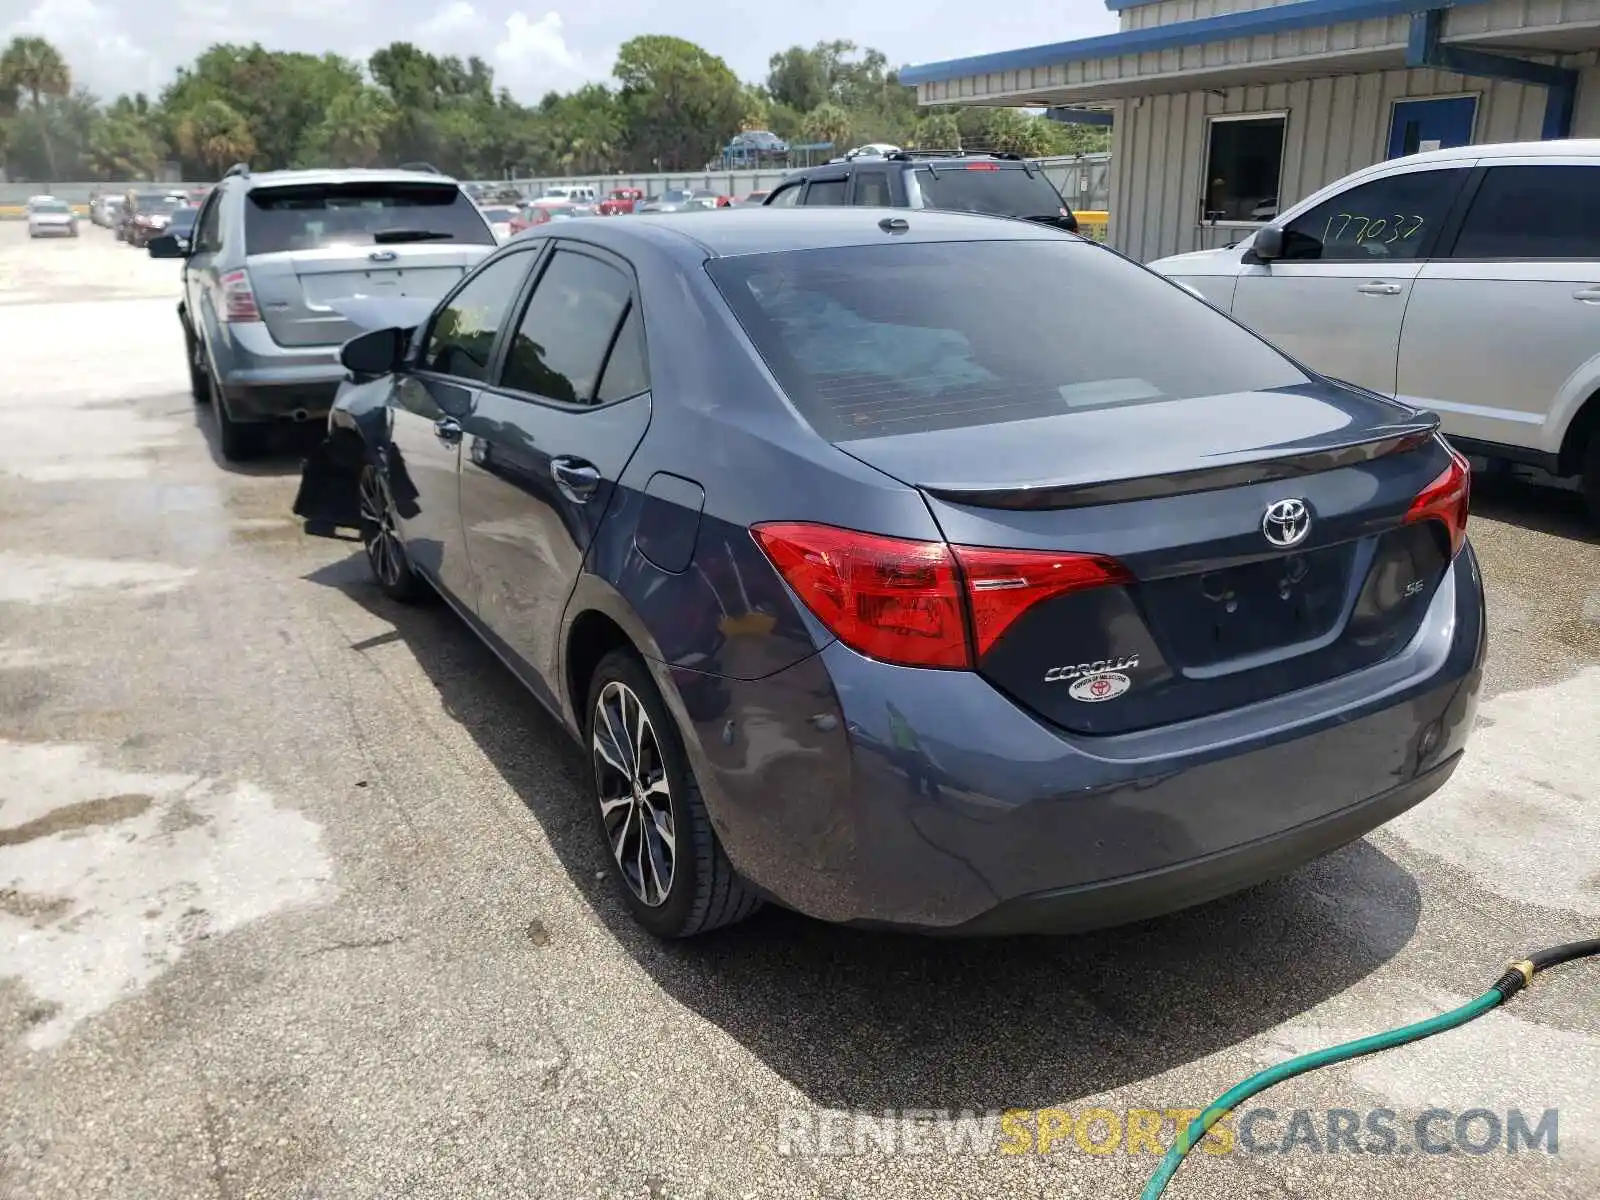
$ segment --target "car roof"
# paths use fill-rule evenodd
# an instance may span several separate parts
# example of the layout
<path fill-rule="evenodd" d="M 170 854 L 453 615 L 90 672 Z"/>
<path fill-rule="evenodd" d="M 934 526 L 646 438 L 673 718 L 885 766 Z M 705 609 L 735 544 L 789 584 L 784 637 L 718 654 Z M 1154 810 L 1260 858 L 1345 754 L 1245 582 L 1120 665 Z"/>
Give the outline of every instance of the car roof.
<path fill-rule="evenodd" d="M 267 171 L 230 177 L 241 180 L 247 189 L 263 186 L 282 186 L 369 182 L 407 182 L 458 185 L 456 179 L 435 173 L 397 169 L 369 168 L 345 168 L 341 169 L 291 169 Z"/>
<path fill-rule="evenodd" d="M 1514 157 L 1567 157 L 1600 156 L 1600 139 L 1591 138 L 1466 145 L 1418 153 L 1401 159 L 1390 159 L 1379 165 L 1392 166 L 1401 161 L 1408 162 L 1452 161 Z"/>
<path fill-rule="evenodd" d="M 782 209 L 747 207 L 720 209 L 714 214 L 647 214 L 628 221 L 573 222 L 563 226 L 562 235 L 590 242 L 626 254 L 630 247 L 647 245 L 693 259 L 881 244 L 888 241 L 935 242 L 1068 239 L 1082 240 L 1061 230 L 1016 219 L 943 211 L 861 207 L 843 207 Z M 904 231 L 889 232 L 880 226 L 885 219 L 906 223 Z"/>
<path fill-rule="evenodd" d="M 1031 164 L 1019 158 L 1002 157 L 985 153 L 956 154 L 938 153 L 920 154 L 914 151 L 902 151 L 894 155 L 860 154 L 794 170 L 785 176 L 779 183 L 786 183 L 818 174 L 834 174 L 857 167 L 880 168 L 887 166 L 906 168 L 930 167 L 936 170 L 942 167 L 961 168 L 971 162 L 982 162 L 999 169 L 1022 168 Z"/>

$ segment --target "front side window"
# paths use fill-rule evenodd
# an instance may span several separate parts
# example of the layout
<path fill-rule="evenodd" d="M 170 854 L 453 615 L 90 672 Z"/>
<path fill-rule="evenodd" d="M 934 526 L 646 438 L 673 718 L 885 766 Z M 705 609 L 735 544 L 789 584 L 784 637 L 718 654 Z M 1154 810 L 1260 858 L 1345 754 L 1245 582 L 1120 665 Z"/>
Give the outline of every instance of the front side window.
<path fill-rule="evenodd" d="M 839 206 L 845 204 L 846 179 L 813 180 L 809 185 L 805 199 L 805 206 Z"/>
<path fill-rule="evenodd" d="M 1346 190 L 1294 219 L 1285 228 L 1284 259 L 1328 261 L 1360 261 L 1426 258 L 1467 172 L 1463 169 L 1411 171 L 1378 179 Z"/>
<path fill-rule="evenodd" d="M 1490 166 L 1474 199 L 1450 256 L 1457 259 L 1600 259 L 1600 165 Z"/>
<path fill-rule="evenodd" d="M 1265 222 L 1277 216 L 1284 147 L 1285 117 L 1278 115 L 1235 119 L 1213 119 L 1209 126 L 1205 178 L 1199 216 L 1201 222 Z"/>
<path fill-rule="evenodd" d="M 501 379 L 502 387 L 566 403 L 587 404 L 595 399 L 597 382 L 611 342 L 631 298 L 630 282 L 619 269 L 586 254 L 558 249 L 536 286 L 509 347 Z"/>
<path fill-rule="evenodd" d="M 798 203 L 803 185 L 798 183 L 780 189 L 766 201 L 767 206 L 778 207 L 793 207 Z"/>
<path fill-rule="evenodd" d="M 514 253 L 490 262 L 461 288 L 435 316 L 424 346 L 420 369 L 475 382 L 485 382 L 495 342 L 535 256 L 527 253 Z"/>

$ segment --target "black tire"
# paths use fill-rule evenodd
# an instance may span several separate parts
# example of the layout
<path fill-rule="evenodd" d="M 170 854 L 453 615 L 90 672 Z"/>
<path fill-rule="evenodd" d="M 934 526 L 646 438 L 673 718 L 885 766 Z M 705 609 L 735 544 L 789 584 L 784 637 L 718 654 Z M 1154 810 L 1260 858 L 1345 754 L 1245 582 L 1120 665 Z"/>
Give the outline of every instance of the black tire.
<path fill-rule="evenodd" d="M 184 324 L 185 343 L 191 382 L 191 394 L 195 403 L 203 405 L 211 402 L 211 394 L 210 373 L 203 345 L 195 336 L 186 318 Z"/>
<path fill-rule="evenodd" d="M 229 412 L 225 396 L 216 384 L 214 375 L 209 375 L 210 392 L 214 399 L 213 407 L 218 431 L 218 448 L 223 459 L 228 462 L 237 463 L 248 461 L 260 453 L 262 442 L 262 430 L 256 426 L 236 421 Z"/>
<path fill-rule="evenodd" d="M 1581 476 L 1581 487 L 1591 521 L 1600 527 L 1600 425 L 1590 431 L 1586 448 L 1584 452 Z"/>
<path fill-rule="evenodd" d="M 427 584 L 413 568 L 400 533 L 391 490 L 382 471 L 376 463 L 369 460 L 361 469 L 358 485 L 360 508 L 360 534 L 374 583 L 390 598 L 403 603 L 415 603 L 428 595 Z"/>
<path fill-rule="evenodd" d="M 687 758 L 680 733 L 645 666 L 631 650 L 615 650 L 603 658 L 590 681 L 584 729 L 596 829 L 609 871 L 636 920 L 654 936 L 675 939 L 697 935 L 744 919 L 760 908 L 760 898 L 738 877 L 717 838 Z M 615 729 L 619 716 L 627 728 L 628 747 L 604 733 L 597 742 L 596 729 Z M 670 854 L 669 878 L 662 885 L 659 872 Z M 641 714 L 646 723 L 643 737 L 633 722 Z"/>

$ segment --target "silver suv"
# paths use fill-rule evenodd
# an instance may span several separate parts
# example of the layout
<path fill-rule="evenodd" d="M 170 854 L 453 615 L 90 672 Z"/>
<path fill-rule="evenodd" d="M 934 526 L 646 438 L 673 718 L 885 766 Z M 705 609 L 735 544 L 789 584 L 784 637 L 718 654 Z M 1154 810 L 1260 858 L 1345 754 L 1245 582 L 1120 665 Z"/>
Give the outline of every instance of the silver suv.
<path fill-rule="evenodd" d="M 261 430 L 274 422 L 313 420 L 326 414 L 346 373 L 339 360 L 341 343 L 361 331 L 339 312 L 335 302 L 359 296 L 437 299 L 497 245 L 493 230 L 456 181 L 427 171 L 359 169 L 252 172 L 242 165 L 232 168 L 208 196 L 198 216 L 190 249 L 171 237 L 156 237 L 148 244 L 151 257 L 183 259 L 183 296 L 178 307 L 188 353 L 193 393 L 197 402 L 215 401 L 221 455 L 232 462 L 248 457 L 259 448 Z"/>

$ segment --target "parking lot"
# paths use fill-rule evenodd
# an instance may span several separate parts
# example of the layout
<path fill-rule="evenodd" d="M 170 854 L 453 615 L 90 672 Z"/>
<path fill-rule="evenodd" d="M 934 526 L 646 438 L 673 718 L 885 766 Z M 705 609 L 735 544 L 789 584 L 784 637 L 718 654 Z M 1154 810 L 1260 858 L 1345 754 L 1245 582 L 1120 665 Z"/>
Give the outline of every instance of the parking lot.
<path fill-rule="evenodd" d="M 34 1198 L 496 1196 L 891 1198 L 1135 1197 L 1157 1159 L 1077 1125 L 1046 1154 L 997 1136 L 949 1144 L 931 1113 L 1107 1109 L 1095 1130 L 1126 1126 L 1129 1111 L 1198 1109 L 1245 1075 L 1289 1055 L 1414 1020 L 1477 996 L 1526 950 L 1600 933 L 1600 545 L 1573 493 L 1510 476 L 1478 482 L 1471 527 L 1490 595 L 1491 648 L 1476 741 L 1447 789 L 1390 826 L 1290 877 L 1161 921 L 1071 939 L 947 942 L 843 930 L 774 910 L 700 941 L 662 945 L 637 930 L 603 872 L 575 746 L 446 608 L 395 606 L 369 585 L 359 545 L 307 538 L 291 514 L 303 441 L 242 468 L 221 463 L 209 410 L 192 404 L 176 315 L 177 273 L 85 223 L 80 239 L 30 243 L 20 222 L 0 234 L 0 958 L 0 1195 Z M 1506 1008 L 1445 1036 L 1293 1081 L 1269 1093 L 1273 1150 L 1191 1155 L 1169 1197 L 1594 1197 L 1600 1187 L 1600 966 L 1553 971 Z M 1406 1134 L 1427 1110 L 1559 1113 L 1559 1150 L 1425 1153 Z M 1393 1153 L 1328 1152 L 1328 1109 L 1400 1114 Z M 862 1137 L 822 1113 L 890 1114 L 936 1130 L 919 1144 Z M 1277 1145 L 1298 1110 L 1309 1112 L 1321 1147 Z"/>

